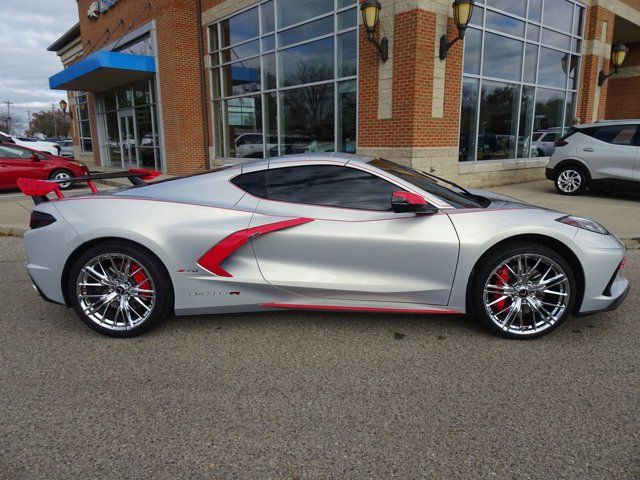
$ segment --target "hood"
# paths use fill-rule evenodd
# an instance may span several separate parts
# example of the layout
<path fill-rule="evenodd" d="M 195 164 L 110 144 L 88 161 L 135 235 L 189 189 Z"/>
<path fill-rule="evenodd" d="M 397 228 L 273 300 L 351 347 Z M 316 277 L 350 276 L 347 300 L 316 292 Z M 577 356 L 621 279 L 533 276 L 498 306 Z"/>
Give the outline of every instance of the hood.
<path fill-rule="evenodd" d="M 469 191 L 475 195 L 485 198 L 491 202 L 487 207 L 493 209 L 505 209 L 522 208 L 522 207 L 543 209 L 544 208 L 530 204 L 518 199 L 505 195 L 485 190 L 470 189 Z"/>

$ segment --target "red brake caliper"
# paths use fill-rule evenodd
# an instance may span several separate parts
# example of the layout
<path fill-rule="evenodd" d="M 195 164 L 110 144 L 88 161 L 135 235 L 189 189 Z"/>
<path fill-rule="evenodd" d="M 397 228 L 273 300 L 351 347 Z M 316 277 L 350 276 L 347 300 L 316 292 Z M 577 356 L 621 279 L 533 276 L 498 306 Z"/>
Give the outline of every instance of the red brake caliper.
<path fill-rule="evenodd" d="M 496 275 L 498 278 L 495 284 L 499 286 L 508 283 L 509 277 L 509 271 L 506 266 L 499 270 Z M 507 299 L 503 299 L 496 304 L 497 312 L 503 311 L 506 305 Z M 496 300 L 503 295 L 495 293 L 492 300 Z"/>
<path fill-rule="evenodd" d="M 132 261 L 129 272 L 132 276 L 135 285 L 137 285 L 139 289 L 144 290 L 151 290 L 151 285 L 149 279 L 138 264 Z M 151 294 L 145 293 L 141 293 L 140 296 L 145 297 Z"/>

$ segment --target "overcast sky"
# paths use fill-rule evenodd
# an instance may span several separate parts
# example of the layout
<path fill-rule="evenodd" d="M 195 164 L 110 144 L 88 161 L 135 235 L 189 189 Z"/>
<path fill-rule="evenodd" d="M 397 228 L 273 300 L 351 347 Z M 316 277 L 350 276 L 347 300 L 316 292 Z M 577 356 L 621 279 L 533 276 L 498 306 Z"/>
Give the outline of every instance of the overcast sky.
<path fill-rule="evenodd" d="M 0 31 L 1 58 L 0 63 L 0 102 L 8 100 L 16 103 L 11 106 L 11 116 L 22 123 L 20 133 L 27 125 L 27 110 L 36 111 L 51 107 L 53 101 L 56 105 L 65 96 L 65 92 L 48 90 L 48 77 L 63 69 L 56 54 L 45 49 L 78 21 L 77 4 L 75 0 L 1 0 Z M 6 104 L 0 103 L 2 113 L 6 113 Z"/>

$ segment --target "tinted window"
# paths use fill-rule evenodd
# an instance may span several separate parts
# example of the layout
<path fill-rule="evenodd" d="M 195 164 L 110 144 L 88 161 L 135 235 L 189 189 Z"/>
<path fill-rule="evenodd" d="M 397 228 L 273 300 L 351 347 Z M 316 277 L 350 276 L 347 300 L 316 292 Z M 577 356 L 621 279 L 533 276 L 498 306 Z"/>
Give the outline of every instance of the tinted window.
<path fill-rule="evenodd" d="M 598 128 L 595 133 L 595 138 L 601 141 L 618 145 L 633 145 L 637 129 L 636 126 L 609 126 Z"/>
<path fill-rule="evenodd" d="M 252 195 L 263 198 L 266 198 L 267 195 L 265 179 L 265 170 L 254 172 L 240 175 L 232 179 L 231 182 L 241 189 Z"/>
<path fill-rule="evenodd" d="M 267 190 L 269 199 L 281 201 L 315 205 L 366 210 L 385 211 L 391 210 L 391 198 L 393 192 L 403 189 L 376 176 L 360 170 L 338 166 L 316 166 L 291 167 L 271 170 L 267 172 Z"/>
<path fill-rule="evenodd" d="M 23 159 L 29 159 L 33 156 L 33 152 L 26 150 L 10 147 L 3 144 L 0 148 L 0 158 Z"/>

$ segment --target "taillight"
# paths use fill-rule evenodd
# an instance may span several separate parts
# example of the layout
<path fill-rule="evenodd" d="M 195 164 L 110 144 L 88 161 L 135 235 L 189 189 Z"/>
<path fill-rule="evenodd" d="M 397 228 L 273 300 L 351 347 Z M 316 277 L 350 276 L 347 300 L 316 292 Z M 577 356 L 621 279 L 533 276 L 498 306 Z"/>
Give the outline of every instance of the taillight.
<path fill-rule="evenodd" d="M 563 147 L 569 144 L 565 141 L 566 140 L 560 139 L 554 143 L 555 147 Z"/>
<path fill-rule="evenodd" d="M 620 271 L 621 270 L 625 268 L 626 262 L 626 256 L 621 262 L 619 266 Z"/>
<path fill-rule="evenodd" d="M 33 211 L 30 218 L 30 228 L 35 229 L 47 226 L 55 222 L 57 220 L 52 215 L 43 212 Z"/>

